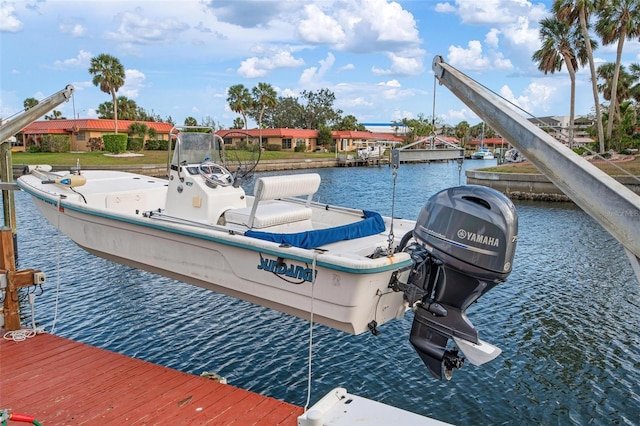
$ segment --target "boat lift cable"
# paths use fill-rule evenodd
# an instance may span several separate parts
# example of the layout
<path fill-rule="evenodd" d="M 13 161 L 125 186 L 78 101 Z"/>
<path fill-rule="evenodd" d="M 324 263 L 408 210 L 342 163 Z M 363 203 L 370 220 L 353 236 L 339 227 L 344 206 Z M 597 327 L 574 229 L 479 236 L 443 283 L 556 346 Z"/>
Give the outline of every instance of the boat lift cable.
<path fill-rule="evenodd" d="M 392 201 L 391 212 L 390 225 L 390 229 L 388 237 L 388 245 L 387 256 L 393 256 L 394 252 L 393 241 L 394 243 L 394 231 L 393 227 L 394 223 L 395 198 L 396 190 L 396 185 L 398 170 L 398 166 L 394 160 L 392 166 L 393 170 L 392 177 L 393 175 Z"/>
<path fill-rule="evenodd" d="M 304 412 L 306 413 L 310 404 L 311 394 L 312 370 L 313 341 L 313 330 L 314 324 L 313 320 L 314 312 L 314 291 L 317 274 L 316 265 L 317 267 L 317 260 L 318 252 L 315 250 L 312 263 L 312 273 L 313 275 L 311 283 L 311 301 L 310 314 L 309 337 L 308 357 L 308 361 L 307 396 L 304 408 Z"/>
<path fill-rule="evenodd" d="M 60 243 L 62 235 L 58 231 L 56 239 L 56 290 L 54 308 L 54 316 L 53 321 L 51 327 L 50 333 L 54 334 L 57 321 L 59 301 L 60 289 L 60 255 L 61 257 Z M 56 228 L 59 230 L 60 228 L 60 210 L 61 196 L 58 199 L 58 211 Z"/>

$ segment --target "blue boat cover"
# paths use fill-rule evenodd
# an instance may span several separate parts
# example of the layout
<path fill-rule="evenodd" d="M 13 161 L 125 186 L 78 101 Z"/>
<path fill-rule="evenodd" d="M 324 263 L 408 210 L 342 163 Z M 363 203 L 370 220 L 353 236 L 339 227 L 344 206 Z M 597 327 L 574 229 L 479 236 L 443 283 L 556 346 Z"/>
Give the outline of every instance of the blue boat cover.
<path fill-rule="evenodd" d="M 313 230 L 295 233 L 273 233 L 249 230 L 245 232 L 245 235 L 250 237 L 306 249 L 317 248 L 334 242 L 359 238 L 377 234 L 385 231 L 385 226 L 384 221 L 379 213 L 370 211 L 363 210 L 363 214 L 364 220 L 350 224 L 324 229 Z"/>

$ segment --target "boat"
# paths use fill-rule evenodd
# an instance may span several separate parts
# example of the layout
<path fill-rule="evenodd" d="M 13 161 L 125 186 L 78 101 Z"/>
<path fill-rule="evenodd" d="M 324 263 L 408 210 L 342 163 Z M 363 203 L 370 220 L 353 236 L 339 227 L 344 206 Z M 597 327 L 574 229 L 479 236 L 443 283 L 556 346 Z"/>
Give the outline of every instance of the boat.
<path fill-rule="evenodd" d="M 504 156 L 504 160 L 507 162 L 512 163 L 518 163 L 526 161 L 525 157 L 517 150 L 517 149 L 513 148 L 506 151 Z"/>
<path fill-rule="evenodd" d="M 224 144 L 211 129 L 174 129 L 175 150 L 168 155 L 167 180 L 119 171 L 83 171 L 79 167 L 59 173 L 42 166 L 30 166 L 16 184 L 31 196 L 42 215 L 70 239 L 93 254 L 252 302 L 353 334 L 368 332 L 378 335 L 380 326 L 413 310 L 409 341 L 433 377 L 447 380 L 465 361 L 480 366 L 500 355 L 500 349 L 482 340 L 466 315 L 466 309 L 510 275 L 517 241 L 517 214 L 511 201 L 499 192 L 483 186 L 459 186 L 440 191 L 428 199 L 416 220 L 382 217 L 378 213 L 318 203 L 312 200 L 321 183 L 317 173 L 257 177 L 251 195 L 242 190 L 243 167 L 233 168 L 224 155 Z M 640 230 L 635 219 L 640 211 L 640 197 L 510 110 L 502 101 L 436 56 L 433 65 L 435 77 L 495 129 L 510 140 L 533 164 L 624 245 L 636 275 L 640 278 Z M 399 155 L 390 156 L 394 170 L 399 166 Z"/>
<path fill-rule="evenodd" d="M 474 152 L 471 156 L 472 159 L 488 160 L 492 160 L 495 158 L 494 157 L 493 153 L 488 150 L 481 150 Z"/>
<path fill-rule="evenodd" d="M 113 170 L 82 170 L 79 165 L 68 171 L 55 171 L 43 165 L 28 166 L 15 183 L 32 197 L 41 214 L 56 228 L 89 253 L 271 308 L 352 334 L 379 333 L 379 327 L 413 309 L 416 315 L 409 339 L 434 378 L 450 378 L 454 369 L 463 366 L 463 356 L 447 345 L 453 341 L 472 364 L 480 365 L 498 356 L 500 349 L 479 339 L 477 331 L 465 316 L 466 307 L 509 276 L 516 243 L 517 219 L 512 202 L 497 191 L 483 187 L 459 187 L 440 192 L 426 204 L 418 221 L 382 216 L 378 213 L 318 203 L 312 200 L 321 183 L 319 174 L 311 173 L 256 177 L 251 196 L 241 186 L 243 166 L 234 170 L 226 159 L 223 140 L 210 129 L 173 128 L 175 149 L 169 151 L 166 179 Z"/>
<path fill-rule="evenodd" d="M 364 160 L 374 160 L 379 159 L 383 157 L 386 151 L 386 147 L 383 143 L 379 142 L 365 142 L 360 144 L 360 147 L 357 148 L 357 158 Z"/>

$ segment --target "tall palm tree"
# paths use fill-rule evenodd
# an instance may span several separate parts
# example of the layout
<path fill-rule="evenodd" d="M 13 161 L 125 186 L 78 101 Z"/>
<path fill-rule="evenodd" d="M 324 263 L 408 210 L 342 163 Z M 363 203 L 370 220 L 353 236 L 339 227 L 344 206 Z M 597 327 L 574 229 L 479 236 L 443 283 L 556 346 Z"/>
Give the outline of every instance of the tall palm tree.
<path fill-rule="evenodd" d="M 262 144 L 262 120 L 265 109 L 270 108 L 274 108 L 277 104 L 277 93 L 270 84 L 261 82 L 257 86 L 252 88 L 252 102 L 254 107 L 258 109 L 258 123 L 260 144 Z"/>
<path fill-rule="evenodd" d="M 638 75 L 631 74 L 627 72 L 625 67 L 621 64 L 619 72 L 619 76 L 615 93 L 616 98 L 615 117 L 616 121 L 621 119 L 620 104 L 626 100 L 632 97 L 632 89 L 634 84 L 638 79 Z M 606 63 L 599 66 L 597 72 L 599 79 L 603 80 L 603 83 L 597 85 L 605 100 L 611 101 L 611 97 L 613 94 L 613 80 L 615 69 L 615 63 Z M 609 117 L 613 117 L 610 115 L 611 111 L 609 113 Z"/>
<path fill-rule="evenodd" d="M 593 50 L 597 48 L 597 44 L 590 38 L 589 31 L 589 17 L 595 10 L 596 6 L 594 0 L 554 0 L 552 9 L 558 19 L 572 24 L 578 22 L 584 39 L 590 70 L 592 86 L 592 91 L 594 99 L 594 105 L 596 116 L 596 122 L 600 152 L 604 152 L 605 141 L 602 120 L 602 115 L 600 109 L 600 102 L 597 87 L 597 76 L 593 54 Z"/>
<path fill-rule="evenodd" d="M 561 70 L 564 64 L 567 69 L 571 82 L 570 114 L 569 123 L 569 146 L 571 147 L 573 143 L 573 137 L 575 110 L 575 75 L 579 65 L 583 65 L 588 61 L 587 56 L 585 41 L 579 28 L 573 27 L 565 20 L 561 20 L 555 17 L 544 18 L 540 23 L 540 39 L 543 46 L 532 55 L 532 60 L 538 63 L 538 69 L 545 74 L 554 73 Z"/>
<path fill-rule="evenodd" d="M 111 94 L 113 102 L 115 125 L 115 133 L 118 134 L 118 124 L 117 103 L 116 92 L 124 85 L 125 77 L 125 71 L 123 66 L 117 58 L 111 55 L 105 54 L 101 54 L 92 58 L 90 62 L 89 73 L 94 76 L 92 81 L 95 86 L 99 87 L 101 91 Z"/>
<path fill-rule="evenodd" d="M 248 130 L 247 111 L 251 108 L 252 104 L 252 100 L 250 92 L 245 86 L 241 84 L 237 84 L 229 88 L 227 94 L 228 94 L 227 101 L 231 110 L 242 115 L 245 126 L 245 130 Z"/>
<path fill-rule="evenodd" d="M 622 54 L 624 43 L 627 38 L 635 38 L 640 36 L 640 2 L 637 0 L 610 0 L 602 2 L 601 8 L 598 12 L 599 19 L 596 25 L 596 31 L 602 38 L 603 45 L 608 45 L 617 42 L 617 52 L 613 80 L 611 85 L 612 89 L 612 94 L 609 109 L 609 116 L 613 118 L 617 99 L 616 92 L 618 88 L 618 81 L 620 70 Z M 607 124 L 607 138 L 611 137 L 613 122 L 611 118 Z"/>

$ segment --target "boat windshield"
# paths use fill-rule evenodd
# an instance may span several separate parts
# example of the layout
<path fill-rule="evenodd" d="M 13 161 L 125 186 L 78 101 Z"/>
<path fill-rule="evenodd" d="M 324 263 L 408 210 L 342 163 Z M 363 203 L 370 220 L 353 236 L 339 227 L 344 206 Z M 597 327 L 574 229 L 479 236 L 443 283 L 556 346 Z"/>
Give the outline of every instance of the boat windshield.
<path fill-rule="evenodd" d="M 172 164 L 177 165 L 178 163 L 187 164 L 198 164 L 207 161 L 212 161 L 216 162 L 220 161 L 220 155 L 214 133 L 192 132 L 179 132 L 177 136 L 175 148 L 173 155 Z"/>

